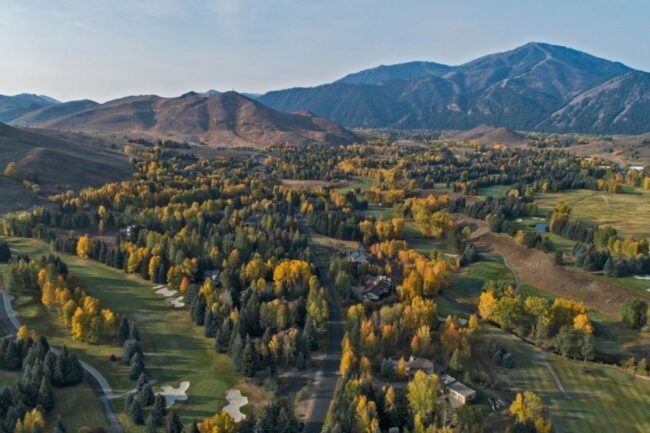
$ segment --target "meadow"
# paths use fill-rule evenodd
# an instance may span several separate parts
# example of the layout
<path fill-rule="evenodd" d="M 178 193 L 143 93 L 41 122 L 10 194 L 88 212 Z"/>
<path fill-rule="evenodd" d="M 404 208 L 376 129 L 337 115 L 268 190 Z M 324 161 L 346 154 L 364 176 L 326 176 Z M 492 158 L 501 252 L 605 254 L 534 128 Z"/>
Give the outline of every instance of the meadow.
<path fill-rule="evenodd" d="M 559 202 L 566 202 L 573 210 L 571 215 L 575 218 L 593 222 L 598 224 L 611 226 L 617 229 L 621 235 L 644 236 L 650 236 L 650 225 L 647 218 L 650 214 L 650 191 L 639 189 L 626 188 L 624 193 L 618 194 L 600 191 L 584 190 L 570 190 L 557 193 L 538 194 L 535 200 L 542 214 L 548 214 Z"/>
<path fill-rule="evenodd" d="M 203 338 L 203 329 L 191 323 L 187 308 L 175 309 L 165 302 L 163 297 L 155 293 L 150 282 L 96 262 L 57 252 L 89 294 L 99 299 L 102 304 L 121 315 L 125 315 L 138 326 L 145 354 L 145 364 L 148 376 L 159 385 L 167 384 L 176 387 L 182 381 L 190 381 L 189 400 L 175 404 L 184 423 L 207 416 L 212 416 L 225 405 L 225 391 L 232 387 L 239 388 L 253 406 L 258 407 L 266 397 L 262 390 L 246 381 L 235 370 L 229 357 L 214 350 L 212 339 Z M 32 328 L 47 335 L 50 343 L 56 346 L 67 345 L 83 360 L 97 368 L 107 379 L 116 392 L 123 392 L 133 388 L 135 383 L 128 379 L 128 368 L 110 360 L 110 354 L 120 357 L 121 349 L 118 345 L 100 344 L 94 345 L 72 340 L 68 332 L 53 314 L 46 311 L 33 295 L 19 295 L 14 302 L 20 320 Z M 38 240 L 18 238 L 2 238 L 10 243 L 12 251 L 29 254 L 32 258 L 51 253 L 48 245 Z M 122 413 L 119 420 L 131 431 L 139 431 L 140 427 L 134 428 Z M 122 399 L 112 400 L 115 411 L 122 412 Z M 252 411 L 250 405 L 243 408 L 244 413 Z"/>

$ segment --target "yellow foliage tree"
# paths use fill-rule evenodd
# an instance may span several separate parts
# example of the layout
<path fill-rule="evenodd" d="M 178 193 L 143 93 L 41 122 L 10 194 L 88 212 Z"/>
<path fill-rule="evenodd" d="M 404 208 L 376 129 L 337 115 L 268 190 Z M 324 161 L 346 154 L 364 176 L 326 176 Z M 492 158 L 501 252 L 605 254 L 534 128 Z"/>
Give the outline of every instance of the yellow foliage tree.
<path fill-rule="evenodd" d="M 84 235 L 79 238 L 77 245 L 76 251 L 78 256 L 84 259 L 88 259 L 93 254 L 94 248 L 94 244 L 88 236 Z"/>
<path fill-rule="evenodd" d="M 492 317 L 496 303 L 496 301 L 493 290 L 489 290 L 481 293 L 478 308 L 479 314 L 483 319 L 490 320 Z"/>

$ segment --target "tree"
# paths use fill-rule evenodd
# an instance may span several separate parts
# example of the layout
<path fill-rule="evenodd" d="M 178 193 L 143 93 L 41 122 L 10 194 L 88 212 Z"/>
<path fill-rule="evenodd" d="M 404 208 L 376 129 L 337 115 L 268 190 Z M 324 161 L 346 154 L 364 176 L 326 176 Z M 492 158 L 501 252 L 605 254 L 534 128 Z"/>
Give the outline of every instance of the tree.
<path fill-rule="evenodd" d="M 174 411 L 167 415 L 164 425 L 165 427 L 165 433 L 182 433 L 183 429 L 183 425 L 177 413 Z"/>
<path fill-rule="evenodd" d="M 144 370 L 144 364 L 142 360 L 142 355 L 139 353 L 135 353 L 132 358 L 130 364 L 129 377 L 132 381 L 138 379 Z"/>
<path fill-rule="evenodd" d="M 84 259 L 87 259 L 91 257 L 94 251 L 94 244 L 90 238 L 86 235 L 80 237 L 77 243 L 76 251 L 78 256 Z"/>
<path fill-rule="evenodd" d="M 242 358 L 242 364 L 241 368 L 243 373 L 248 377 L 252 377 L 255 375 L 256 363 L 256 354 L 254 346 L 250 338 L 247 337 L 245 346 L 243 351 Z"/>
<path fill-rule="evenodd" d="M 407 386 L 407 397 L 412 414 L 422 414 L 423 420 L 427 423 L 432 420 L 435 410 L 435 406 L 438 393 L 440 386 L 438 376 L 434 374 L 427 376 L 423 371 L 417 371 L 412 379 Z"/>
<path fill-rule="evenodd" d="M 156 433 L 157 431 L 157 426 L 159 422 L 154 413 L 155 412 L 151 412 L 146 419 L 144 432 L 147 433 Z"/>
<path fill-rule="evenodd" d="M 154 391 L 153 393 L 152 386 L 148 383 L 147 383 L 143 385 L 138 394 L 138 397 L 141 401 L 144 406 L 147 406 L 153 403 L 155 398 Z"/>
<path fill-rule="evenodd" d="M 484 319 L 491 320 L 496 305 L 496 301 L 493 290 L 489 290 L 481 293 L 479 300 L 479 304 L 478 308 L 480 316 Z"/>
<path fill-rule="evenodd" d="M 515 417 L 518 424 L 534 423 L 535 431 L 538 433 L 549 433 L 552 429 L 551 423 L 543 418 L 544 406 L 543 402 L 540 397 L 531 391 L 525 391 L 524 394 L 518 393 L 510 408 L 510 413 Z"/>
<path fill-rule="evenodd" d="M 594 339 L 593 334 L 589 333 L 585 333 L 579 341 L 580 353 L 583 358 L 583 364 L 586 365 L 586 361 L 594 358 L 595 354 L 595 350 Z"/>
<path fill-rule="evenodd" d="M 55 405 L 55 400 L 50 381 L 48 377 L 44 376 L 41 380 L 40 386 L 38 392 L 38 396 L 37 401 L 38 405 L 42 406 L 47 412 L 53 409 Z"/>
<path fill-rule="evenodd" d="M 620 314 L 622 323 L 627 327 L 633 329 L 639 329 L 647 323 L 647 317 L 648 305 L 646 302 L 639 299 L 629 299 L 622 305 Z"/>
<path fill-rule="evenodd" d="M 11 251 L 8 243 L 4 241 L 0 241 L 0 263 L 6 263 L 10 261 L 11 259 Z"/>
<path fill-rule="evenodd" d="M 126 316 L 122 316 L 118 327 L 118 339 L 120 343 L 120 344 L 124 344 L 127 339 L 129 339 L 129 324 L 128 320 Z"/>
<path fill-rule="evenodd" d="M 60 415 L 58 415 L 56 420 L 54 430 L 53 428 L 53 433 L 67 433 L 67 431 Z"/>
<path fill-rule="evenodd" d="M 134 398 L 131 405 L 129 409 L 129 413 L 128 414 L 132 422 L 138 425 L 142 425 L 144 422 L 144 415 L 142 405 L 138 398 Z"/>
<path fill-rule="evenodd" d="M 155 413 L 155 415 L 158 420 L 162 420 L 166 413 L 166 406 L 165 399 L 162 395 L 158 394 L 157 394 L 154 399 L 152 413 Z"/>
<path fill-rule="evenodd" d="M 568 325 L 564 325 L 559 331 L 553 340 L 553 344 L 563 357 L 566 358 L 568 354 L 572 351 L 575 341 L 575 335 L 573 329 Z"/>
<path fill-rule="evenodd" d="M 5 168 L 4 172 L 4 176 L 11 178 L 15 178 L 17 175 L 17 167 L 16 162 L 13 161 L 9 162 Z"/>

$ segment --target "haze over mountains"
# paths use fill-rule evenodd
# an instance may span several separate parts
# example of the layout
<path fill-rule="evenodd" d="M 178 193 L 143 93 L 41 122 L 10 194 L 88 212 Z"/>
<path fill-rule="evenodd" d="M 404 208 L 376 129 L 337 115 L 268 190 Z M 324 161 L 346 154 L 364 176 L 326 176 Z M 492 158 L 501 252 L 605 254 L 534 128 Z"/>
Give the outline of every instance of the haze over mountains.
<path fill-rule="evenodd" d="M 420 61 L 378 67 L 350 74 L 332 83 L 308 88 L 293 88 L 256 95 L 210 90 L 200 94 L 192 92 L 177 98 L 164 98 L 156 96 L 131 96 L 100 104 L 87 100 L 62 103 L 46 97 L 26 94 L 0 98 L 0 120 L 14 125 L 91 132 L 110 132 L 187 140 L 226 146 L 317 143 L 338 144 L 354 139 L 353 134 L 323 117 L 348 127 L 454 130 L 467 130 L 485 124 L 519 130 L 615 134 L 638 134 L 650 131 L 650 73 L 634 70 L 620 63 L 606 60 L 569 48 L 542 43 L 530 43 L 510 51 L 488 55 L 458 66 Z"/>

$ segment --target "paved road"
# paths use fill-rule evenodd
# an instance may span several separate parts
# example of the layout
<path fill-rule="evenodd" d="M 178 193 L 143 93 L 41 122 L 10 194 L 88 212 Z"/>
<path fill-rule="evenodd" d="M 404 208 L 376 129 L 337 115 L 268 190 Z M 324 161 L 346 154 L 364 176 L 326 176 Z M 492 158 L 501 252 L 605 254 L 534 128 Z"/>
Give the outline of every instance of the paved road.
<path fill-rule="evenodd" d="M 109 384 L 103 375 L 93 367 L 82 361 L 81 364 L 84 371 L 86 380 L 96 395 L 101 408 L 105 416 L 109 429 L 109 433 L 125 433 L 110 405 L 109 399 L 115 396 Z M 0 290 L 0 321 L 11 334 L 15 334 L 20 327 L 20 322 L 18 321 L 16 313 L 11 304 L 12 297 L 4 291 Z M 51 347 L 52 352 L 56 354 L 60 351 Z"/>
<path fill-rule="evenodd" d="M 307 414 L 307 418 L 303 433 L 320 433 L 327 415 L 330 403 L 333 398 L 338 378 L 338 373 L 341 355 L 341 344 L 344 334 L 341 309 L 338 296 L 328 277 L 318 255 L 315 259 L 315 263 L 320 270 L 320 280 L 327 292 L 330 309 L 328 324 L 327 349 L 322 369 L 317 373 L 311 400 Z M 313 243 L 310 230 L 301 215 L 297 215 L 303 231 L 308 237 L 312 250 L 317 251 Z"/>

